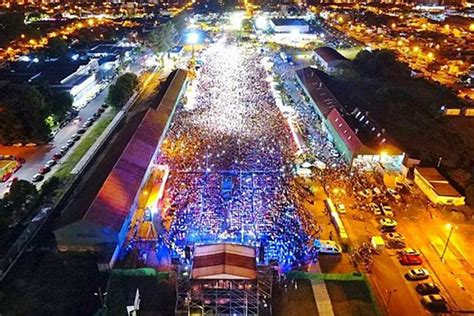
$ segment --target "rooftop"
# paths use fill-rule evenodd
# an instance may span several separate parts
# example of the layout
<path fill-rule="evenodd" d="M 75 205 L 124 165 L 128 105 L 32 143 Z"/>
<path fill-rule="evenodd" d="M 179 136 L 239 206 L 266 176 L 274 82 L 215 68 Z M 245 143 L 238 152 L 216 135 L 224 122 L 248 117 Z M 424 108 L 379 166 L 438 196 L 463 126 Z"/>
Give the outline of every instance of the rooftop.
<path fill-rule="evenodd" d="M 277 26 L 286 26 L 284 25 L 293 26 L 306 26 L 307 24 L 305 20 L 301 19 L 297 19 L 281 18 L 273 18 L 275 19 L 271 19 L 272 23 Z"/>
<path fill-rule="evenodd" d="M 197 245 L 195 249 L 192 270 L 192 279 L 256 279 L 256 257 L 254 248 L 247 246 L 231 244 L 212 244 L 210 245 Z"/>
<path fill-rule="evenodd" d="M 462 195 L 449 183 L 447 179 L 440 174 L 436 168 L 428 167 L 420 167 L 415 169 L 419 174 L 429 182 L 436 194 L 440 196 L 457 197 L 462 197 Z"/>
<path fill-rule="evenodd" d="M 186 71 L 179 70 L 169 76 L 173 79 L 168 81 L 169 85 L 156 108 L 150 108 L 145 115 L 131 139 L 89 207 L 83 219 L 96 224 L 113 229 L 114 231 L 119 232 L 129 213 L 146 172 L 153 157 L 166 128 L 169 117 L 172 113 L 179 90 L 180 90 L 186 79 Z"/>
<path fill-rule="evenodd" d="M 320 47 L 315 49 L 315 53 L 328 63 L 334 62 L 337 61 L 346 61 L 347 59 L 334 49 L 330 47 Z"/>

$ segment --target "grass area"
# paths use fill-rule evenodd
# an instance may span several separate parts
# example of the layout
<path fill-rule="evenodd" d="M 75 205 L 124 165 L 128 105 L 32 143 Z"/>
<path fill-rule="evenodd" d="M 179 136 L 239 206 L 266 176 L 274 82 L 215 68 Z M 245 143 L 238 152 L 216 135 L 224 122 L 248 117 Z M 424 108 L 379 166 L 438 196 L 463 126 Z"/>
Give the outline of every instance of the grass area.
<path fill-rule="evenodd" d="M 350 47 L 352 48 L 337 49 L 338 52 L 346 58 L 351 60 L 355 58 L 358 53 L 362 50 L 362 47 Z"/>
<path fill-rule="evenodd" d="M 311 282 L 310 280 L 301 279 L 297 279 L 297 290 L 290 284 L 286 289 L 275 281 L 274 284 L 272 294 L 272 311 L 275 316 L 315 316 L 319 315 L 314 299 Z"/>
<path fill-rule="evenodd" d="M 325 281 L 326 285 L 331 301 L 333 309 L 335 315 L 347 316 L 349 315 L 374 316 L 378 315 L 371 299 L 369 290 L 364 281 Z"/>
<path fill-rule="evenodd" d="M 133 293 L 133 295 L 138 287 L 141 299 L 141 304 L 140 309 L 142 313 L 147 313 L 157 315 L 174 315 L 175 302 L 176 298 L 174 282 L 168 280 L 168 274 L 158 273 L 153 269 L 133 269 L 129 270 L 111 271 L 107 286 L 107 291 L 106 304 L 110 315 L 127 315 L 126 311 L 127 297 Z"/>
<path fill-rule="evenodd" d="M 90 128 L 88 132 L 84 135 L 79 143 L 73 148 L 73 152 L 67 158 L 67 159 L 55 173 L 54 175 L 62 180 L 67 179 L 70 175 L 70 173 L 84 155 L 94 143 L 107 127 L 113 119 L 115 115 L 115 111 L 111 111 L 104 115 L 107 116 L 100 120 Z"/>

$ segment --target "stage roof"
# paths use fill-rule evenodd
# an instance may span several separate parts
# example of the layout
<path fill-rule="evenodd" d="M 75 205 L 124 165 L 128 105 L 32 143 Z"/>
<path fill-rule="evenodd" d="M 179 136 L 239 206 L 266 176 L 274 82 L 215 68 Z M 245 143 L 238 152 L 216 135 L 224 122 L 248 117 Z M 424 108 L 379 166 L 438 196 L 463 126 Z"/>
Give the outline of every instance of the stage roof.
<path fill-rule="evenodd" d="M 255 249 L 247 246 L 231 244 L 213 244 L 211 245 L 198 245 L 195 247 L 191 279 L 257 279 Z"/>

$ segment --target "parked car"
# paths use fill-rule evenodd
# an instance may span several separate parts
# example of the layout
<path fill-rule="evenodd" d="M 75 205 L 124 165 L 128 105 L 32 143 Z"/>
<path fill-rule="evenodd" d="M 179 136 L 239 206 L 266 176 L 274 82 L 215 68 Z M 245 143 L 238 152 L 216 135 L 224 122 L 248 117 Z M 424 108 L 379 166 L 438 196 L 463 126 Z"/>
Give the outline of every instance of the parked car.
<path fill-rule="evenodd" d="M 337 211 L 341 214 L 346 214 L 346 209 L 344 204 L 340 203 L 338 203 L 336 207 L 337 207 Z"/>
<path fill-rule="evenodd" d="M 101 108 L 106 109 L 110 106 L 109 105 L 105 103 L 101 105 Z"/>
<path fill-rule="evenodd" d="M 46 166 L 44 167 L 42 167 L 39 171 L 38 173 L 42 175 L 43 175 L 51 171 L 51 168 Z"/>
<path fill-rule="evenodd" d="M 421 295 L 439 294 L 440 292 L 440 290 L 437 284 L 430 282 L 428 283 L 419 283 L 415 286 L 415 290 Z"/>
<path fill-rule="evenodd" d="M 418 256 L 421 254 L 418 251 L 412 248 L 406 248 L 399 252 L 401 253 L 398 253 L 402 256 L 405 255 Z"/>
<path fill-rule="evenodd" d="M 381 226 L 380 228 L 382 232 L 392 232 L 396 231 L 397 223 L 395 220 L 388 218 L 381 218 L 379 222 Z"/>
<path fill-rule="evenodd" d="M 374 194 L 378 196 L 382 194 L 382 192 L 380 188 L 376 187 L 374 187 L 373 190 Z"/>
<path fill-rule="evenodd" d="M 397 202 L 401 200 L 401 197 L 399 193 L 393 189 L 389 188 L 388 187 L 387 191 L 392 197 L 396 202 L 397 200 Z"/>
<path fill-rule="evenodd" d="M 67 141 L 66 144 L 67 147 L 70 148 L 74 145 L 75 141 L 72 139 L 71 139 Z"/>
<path fill-rule="evenodd" d="M 72 121 L 73 123 L 77 124 L 83 119 L 79 116 L 76 116 Z"/>
<path fill-rule="evenodd" d="M 406 242 L 403 240 L 391 240 L 387 242 L 388 247 L 394 249 L 401 249 L 405 247 L 406 247 Z"/>
<path fill-rule="evenodd" d="M 38 173 L 39 174 L 35 174 L 32 179 L 33 182 L 39 182 L 43 180 L 44 178 L 44 176 L 43 175 Z"/>
<path fill-rule="evenodd" d="M 71 136 L 71 140 L 75 141 L 74 142 L 79 140 L 81 137 L 82 136 L 78 134 L 74 134 Z M 84 131 L 85 133 L 85 130 Z"/>
<path fill-rule="evenodd" d="M 54 166 L 54 164 L 55 166 L 57 162 L 54 160 L 50 160 L 46 162 L 45 166 L 46 166 L 50 168 Z"/>
<path fill-rule="evenodd" d="M 92 122 L 91 121 L 88 121 L 84 122 L 81 129 L 85 129 L 91 126 L 92 124 Z"/>
<path fill-rule="evenodd" d="M 86 129 L 82 128 L 78 130 L 77 133 L 78 134 L 84 134 L 86 131 Z"/>
<path fill-rule="evenodd" d="M 448 306 L 446 301 L 441 295 L 437 294 L 433 294 L 431 295 L 426 295 L 422 297 L 421 301 L 424 306 L 429 310 L 432 312 L 447 312 L 448 310 Z"/>
<path fill-rule="evenodd" d="M 405 265 L 420 265 L 422 264 L 422 260 L 420 256 L 402 255 L 399 260 L 400 264 Z"/>
<path fill-rule="evenodd" d="M 55 153 L 53 156 L 53 159 L 57 161 L 58 160 L 60 160 L 63 156 L 62 154 L 58 152 L 59 153 Z"/>
<path fill-rule="evenodd" d="M 417 268 L 415 269 L 409 270 L 405 275 L 408 280 L 416 281 L 417 280 L 423 280 L 429 278 L 430 274 L 429 274 L 428 270 L 427 270 L 423 268 Z"/>
<path fill-rule="evenodd" d="M 375 203 L 370 203 L 369 206 L 372 211 L 374 215 L 378 216 L 382 214 L 380 207 Z"/>
<path fill-rule="evenodd" d="M 388 205 L 382 203 L 381 205 L 381 209 L 384 216 L 390 217 L 394 217 L 394 215 L 391 207 Z"/>
<path fill-rule="evenodd" d="M 393 240 L 397 240 L 404 241 L 405 239 L 405 238 L 402 234 L 395 232 L 389 232 L 391 233 L 387 233 L 385 236 L 388 241 Z"/>
<path fill-rule="evenodd" d="M 97 112 L 97 113 L 101 113 L 105 112 L 105 108 L 102 108 L 102 107 L 98 109 Z"/>

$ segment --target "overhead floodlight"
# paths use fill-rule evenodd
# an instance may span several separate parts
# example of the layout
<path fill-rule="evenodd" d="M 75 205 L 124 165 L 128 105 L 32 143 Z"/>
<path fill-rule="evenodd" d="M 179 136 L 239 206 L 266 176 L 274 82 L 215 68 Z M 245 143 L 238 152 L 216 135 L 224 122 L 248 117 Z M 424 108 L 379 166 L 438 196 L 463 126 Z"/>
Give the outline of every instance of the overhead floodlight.
<path fill-rule="evenodd" d="M 231 15 L 230 19 L 231 25 L 235 28 L 240 29 L 242 25 L 242 22 L 244 18 L 243 12 L 235 12 Z"/>
<path fill-rule="evenodd" d="M 187 36 L 186 40 L 188 44 L 194 44 L 198 43 L 199 39 L 199 34 L 196 32 L 191 32 L 187 34 Z"/>
<path fill-rule="evenodd" d="M 263 16 L 259 16 L 255 21 L 257 29 L 266 29 L 268 25 L 267 19 Z"/>

